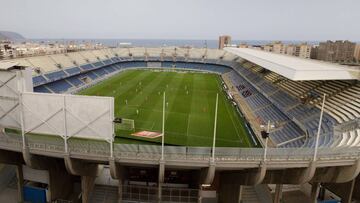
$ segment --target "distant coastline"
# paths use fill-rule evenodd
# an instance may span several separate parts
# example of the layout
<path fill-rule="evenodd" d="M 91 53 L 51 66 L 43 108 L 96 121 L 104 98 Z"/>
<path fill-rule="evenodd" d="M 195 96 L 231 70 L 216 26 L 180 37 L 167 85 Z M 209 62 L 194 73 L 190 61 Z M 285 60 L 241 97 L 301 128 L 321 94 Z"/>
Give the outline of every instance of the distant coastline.
<path fill-rule="evenodd" d="M 155 47 L 168 46 L 188 46 L 200 48 L 200 47 L 217 48 L 218 46 L 218 40 L 189 40 L 177 39 L 179 40 L 171 39 L 28 39 L 27 41 L 39 42 L 43 41 L 44 42 L 50 42 L 67 43 L 71 41 L 78 43 L 90 42 L 91 43 L 101 43 L 107 46 L 116 46 L 120 43 L 131 43 L 132 46 Z M 262 45 L 270 43 L 275 40 L 233 40 L 232 43 L 235 44 L 239 44 L 244 43 L 254 45 Z M 299 41 L 295 40 L 291 41 L 286 41 L 281 41 L 285 44 L 298 44 L 302 42 L 306 42 L 309 44 L 314 44 L 314 45 L 319 43 L 319 41 Z"/>

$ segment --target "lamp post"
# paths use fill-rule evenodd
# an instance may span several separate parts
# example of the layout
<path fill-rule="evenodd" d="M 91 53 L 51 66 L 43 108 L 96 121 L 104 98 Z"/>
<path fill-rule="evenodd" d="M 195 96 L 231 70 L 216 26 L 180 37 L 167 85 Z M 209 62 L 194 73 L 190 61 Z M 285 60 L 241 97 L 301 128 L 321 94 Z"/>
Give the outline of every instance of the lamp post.
<path fill-rule="evenodd" d="M 326 98 L 326 94 L 324 94 L 323 97 L 322 105 L 321 110 L 319 122 L 318 129 L 316 137 L 316 139 L 314 153 L 313 161 L 316 161 L 317 157 L 318 149 L 319 138 L 321 129 L 323 114 L 325 103 Z"/>
<path fill-rule="evenodd" d="M 162 114 L 163 112 L 162 117 L 162 141 L 161 145 L 162 143 L 161 148 L 161 160 L 164 160 L 164 144 L 165 128 L 165 101 L 166 95 L 165 97 L 165 92 L 164 90 L 163 97 L 163 110 Z"/>
<path fill-rule="evenodd" d="M 266 161 L 267 153 L 268 143 L 268 139 L 271 127 L 272 128 L 274 128 L 274 126 L 270 124 L 270 119 L 267 124 L 266 129 L 266 131 L 261 131 L 261 135 L 264 140 L 265 138 L 265 144 L 264 155 L 264 159 L 263 157 L 264 162 Z M 260 126 L 261 128 L 265 128 L 265 126 L 261 125 L 263 126 Z"/>
<path fill-rule="evenodd" d="M 213 138 L 212 154 L 212 161 L 216 160 L 215 159 L 215 152 L 216 142 L 216 138 L 217 122 L 218 106 L 218 94 L 216 94 L 216 99 L 215 110 L 214 123 Z"/>

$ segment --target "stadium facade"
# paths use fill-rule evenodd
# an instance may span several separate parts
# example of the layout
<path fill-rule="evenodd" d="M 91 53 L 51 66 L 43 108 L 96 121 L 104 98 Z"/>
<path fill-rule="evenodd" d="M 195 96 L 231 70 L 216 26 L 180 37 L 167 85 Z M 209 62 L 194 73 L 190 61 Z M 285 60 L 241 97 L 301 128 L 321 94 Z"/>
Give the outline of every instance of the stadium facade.
<path fill-rule="evenodd" d="M 97 50 L 15 59 L 11 62 L 2 62 L 0 76 L 1 80 L 0 93 L 0 123 L 3 128 L 12 129 L 3 132 L 0 137 L 0 162 L 17 166 L 19 188 L 23 188 L 25 183 L 36 182 L 45 185 L 49 201 L 69 199 L 76 189 L 76 182 L 83 202 L 89 202 L 98 186 L 93 187 L 103 171 L 109 171 L 107 185 L 113 186 L 115 201 L 170 202 L 239 202 L 242 198 L 243 187 L 264 184 L 301 184 L 309 182 L 312 186 L 311 201 L 315 202 L 320 188 L 329 188 L 346 202 L 360 198 L 354 189 L 359 187 L 358 176 L 360 169 L 359 151 L 360 139 L 360 70 L 320 62 L 314 63 L 310 60 L 300 59 L 268 53 L 249 52 L 239 49 L 227 48 L 223 50 L 171 47 L 157 48 L 134 47 Z M 71 94 L 128 69 L 151 69 L 167 70 L 183 70 L 216 73 L 221 76 L 255 136 L 264 144 L 261 127 L 270 122 L 274 127 L 269 134 L 269 148 L 238 148 L 141 145 L 114 143 L 114 102 L 112 97 L 90 97 Z M 281 194 L 281 187 L 277 187 L 276 198 Z M 322 106 L 324 93 L 326 97 L 326 104 Z M 72 136 L 80 139 L 71 141 Z M 21 189 L 19 196 L 24 197 Z"/>

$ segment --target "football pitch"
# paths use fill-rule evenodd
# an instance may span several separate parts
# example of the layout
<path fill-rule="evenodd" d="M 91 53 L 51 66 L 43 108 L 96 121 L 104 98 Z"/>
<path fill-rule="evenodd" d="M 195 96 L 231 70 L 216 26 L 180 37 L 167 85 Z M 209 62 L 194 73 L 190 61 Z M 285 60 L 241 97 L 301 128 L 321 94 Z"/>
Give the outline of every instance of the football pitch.
<path fill-rule="evenodd" d="M 220 76 L 215 74 L 181 72 L 138 70 L 128 70 L 120 73 L 87 89 L 82 90 L 79 94 L 84 95 L 109 96 L 115 98 L 115 116 L 120 118 L 133 119 L 135 124 L 135 129 L 122 129 L 116 128 L 116 137 L 115 141 L 119 143 L 154 144 L 161 143 L 161 137 L 148 138 L 131 135 L 135 132 L 148 131 L 161 133 L 162 127 L 163 93 L 166 92 L 165 107 L 165 143 L 169 145 L 192 146 L 212 146 L 216 98 L 216 94 L 219 93 L 216 145 L 218 147 L 248 147 L 253 146 L 253 142 L 246 127 L 242 117 L 237 113 L 236 109 L 227 98 L 226 94 L 222 88 Z"/>

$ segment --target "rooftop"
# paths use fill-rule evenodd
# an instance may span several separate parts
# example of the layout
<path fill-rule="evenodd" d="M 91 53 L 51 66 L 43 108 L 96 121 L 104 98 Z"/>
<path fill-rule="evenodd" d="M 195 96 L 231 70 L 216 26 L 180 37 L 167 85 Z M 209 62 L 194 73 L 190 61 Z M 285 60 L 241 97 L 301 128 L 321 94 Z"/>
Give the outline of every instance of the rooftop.
<path fill-rule="evenodd" d="M 16 66 L 20 63 L 16 62 L 10 61 L 0 61 L 0 71 L 3 70 L 7 70 L 11 69 L 15 66 Z"/>
<path fill-rule="evenodd" d="M 236 48 L 226 47 L 225 50 L 242 58 L 260 66 L 292 80 L 355 80 L 353 79 L 360 80 L 360 68 L 353 67 L 320 61 L 319 60 L 307 59 L 291 56 L 286 55 L 267 52 L 264 51 L 246 48 Z"/>

